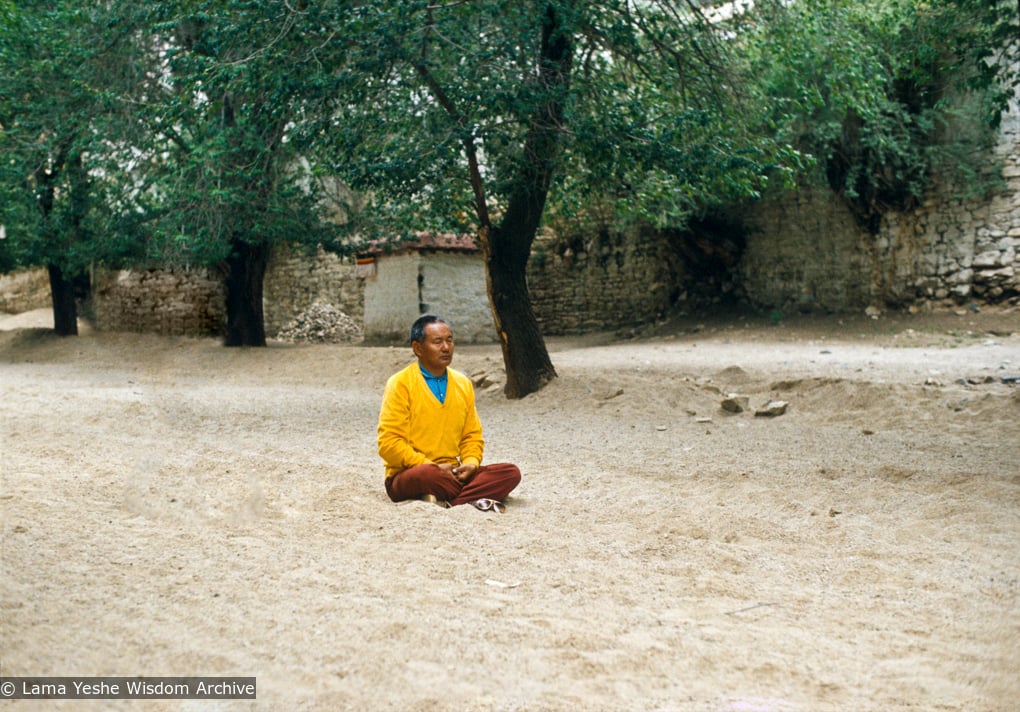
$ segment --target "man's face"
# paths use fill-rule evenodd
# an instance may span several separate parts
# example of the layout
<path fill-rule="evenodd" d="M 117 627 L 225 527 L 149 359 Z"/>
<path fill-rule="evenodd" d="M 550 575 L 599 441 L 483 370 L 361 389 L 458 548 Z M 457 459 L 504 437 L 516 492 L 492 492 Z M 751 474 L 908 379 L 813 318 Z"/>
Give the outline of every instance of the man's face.
<path fill-rule="evenodd" d="M 425 326 L 425 339 L 421 342 L 412 342 L 412 348 L 414 353 L 425 368 L 432 374 L 437 376 L 442 375 L 452 361 L 454 346 L 452 331 L 448 325 L 440 322 L 434 322 Z"/>

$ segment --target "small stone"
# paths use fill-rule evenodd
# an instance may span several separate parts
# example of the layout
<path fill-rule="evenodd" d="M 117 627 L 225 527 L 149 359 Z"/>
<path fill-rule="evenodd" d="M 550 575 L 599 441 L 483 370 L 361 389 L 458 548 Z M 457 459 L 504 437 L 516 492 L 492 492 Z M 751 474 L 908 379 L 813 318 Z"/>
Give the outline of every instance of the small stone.
<path fill-rule="evenodd" d="M 493 384 L 495 382 L 490 379 L 487 373 L 483 371 L 474 373 L 470 377 L 475 387 L 479 389 L 484 389 Z"/>
<path fill-rule="evenodd" d="M 747 396 L 743 396 L 736 394 L 729 394 L 726 398 L 721 401 L 721 408 L 727 412 L 738 413 L 745 411 L 749 406 L 749 399 Z"/>
<path fill-rule="evenodd" d="M 770 401 L 755 411 L 755 416 L 772 417 L 782 415 L 785 413 L 789 403 L 785 401 Z"/>

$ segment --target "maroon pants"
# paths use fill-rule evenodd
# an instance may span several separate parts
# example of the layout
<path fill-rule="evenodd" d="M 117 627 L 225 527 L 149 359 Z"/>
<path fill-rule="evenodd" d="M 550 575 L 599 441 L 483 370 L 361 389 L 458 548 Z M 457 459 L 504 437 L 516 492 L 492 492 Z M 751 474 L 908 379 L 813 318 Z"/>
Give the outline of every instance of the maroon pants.
<path fill-rule="evenodd" d="M 507 463 L 500 463 L 480 467 L 468 482 L 463 484 L 434 464 L 426 464 L 412 467 L 400 472 L 386 480 L 386 491 L 391 500 L 395 502 L 412 499 L 419 499 L 426 495 L 433 495 L 438 500 L 448 502 L 452 505 L 458 505 L 482 499 L 503 500 L 520 482 L 521 474 L 517 466 Z"/>

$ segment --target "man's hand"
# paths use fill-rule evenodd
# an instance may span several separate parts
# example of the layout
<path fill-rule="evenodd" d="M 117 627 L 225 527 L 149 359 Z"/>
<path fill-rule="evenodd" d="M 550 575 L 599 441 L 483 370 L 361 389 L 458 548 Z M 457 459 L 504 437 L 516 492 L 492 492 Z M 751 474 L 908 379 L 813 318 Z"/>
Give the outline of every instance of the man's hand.
<path fill-rule="evenodd" d="M 456 479 L 462 483 L 468 482 L 475 473 L 478 468 L 478 466 L 472 463 L 468 463 L 455 466 L 452 466 L 451 473 Z"/>

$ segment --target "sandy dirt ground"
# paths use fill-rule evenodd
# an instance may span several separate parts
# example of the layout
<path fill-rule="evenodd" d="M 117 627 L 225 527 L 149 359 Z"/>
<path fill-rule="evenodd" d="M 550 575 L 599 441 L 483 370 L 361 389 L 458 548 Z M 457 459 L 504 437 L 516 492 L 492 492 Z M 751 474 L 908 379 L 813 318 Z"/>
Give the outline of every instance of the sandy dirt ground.
<path fill-rule="evenodd" d="M 863 318 L 679 320 L 637 333 L 548 340 L 559 379 L 518 402 L 504 399 L 498 346 L 459 346 L 454 366 L 497 383 L 477 391 L 489 461 L 514 461 L 525 474 L 504 515 L 416 502 L 395 505 L 385 497 L 374 435 L 385 377 L 411 360 L 409 348 L 274 343 L 266 349 L 225 349 L 213 340 L 86 332 L 78 338 L 55 338 L 26 316 L 0 318 L 0 675 L 256 676 L 258 701 L 21 701 L 10 709 L 363 710 L 918 710 L 1007 711 L 1020 709 L 1020 394 L 1020 311 Z M 719 406 L 729 393 L 746 396 L 749 410 L 732 414 Z M 774 399 L 789 403 L 784 415 L 758 417 L 753 410 Z"/>

